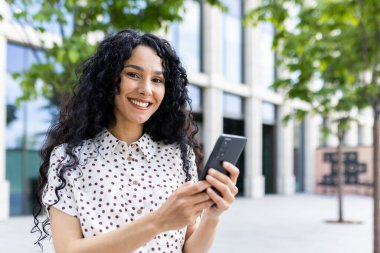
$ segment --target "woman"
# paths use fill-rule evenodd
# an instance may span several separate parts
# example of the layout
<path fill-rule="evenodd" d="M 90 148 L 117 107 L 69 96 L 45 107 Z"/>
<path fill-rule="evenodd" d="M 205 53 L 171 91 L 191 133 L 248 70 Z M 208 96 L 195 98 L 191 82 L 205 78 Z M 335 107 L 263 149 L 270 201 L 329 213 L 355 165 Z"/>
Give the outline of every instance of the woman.
<path fill-rule="evenodd" d="M 197 182 L 197 165 L 202 157 L 195 136 L 197 129 L 186 106 L 190 103 L 186 87 L 188 83 L 186 73 L 174 51 L 167 41 L 150 34 L 142 34 L 136 31 L 124 30 L 102 41 L 95 55 L 83 64 L 76 92 L 61 112 L 59 122 L 51 128 L 42 152 L 43 163 L 40 169 L 40 203 L 34 214 L 36 225 L 34 229 L 43 233 L 38 242 L 47 236 L 46 229 L 50 221 L 54 246 L 57 253 L 113 252 L 207 252 L 211 245 L 220 216 L 229 206 L 237 193 L 236 182 L 239 171 L 234 165 L 224 162 L 224 168 L 230 172 L 230 178 L 212 169 L 205 181 Z M 43 223 L 40 231 L 38 217 L 44 210 L 43 206 L 47 207 L 48 217 Z M 222 194 L 217 195 L 212 186 Z"/>

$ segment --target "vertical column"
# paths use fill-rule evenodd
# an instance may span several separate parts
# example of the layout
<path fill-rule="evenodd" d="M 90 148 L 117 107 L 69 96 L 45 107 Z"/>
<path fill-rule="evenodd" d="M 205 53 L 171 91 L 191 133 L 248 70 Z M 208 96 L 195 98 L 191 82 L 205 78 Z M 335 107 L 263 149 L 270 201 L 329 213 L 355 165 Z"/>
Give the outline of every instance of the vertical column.
<path fill-rule="evenodd" d="M 244 37 L 245 41 L 244 42 L 245 64 L 244 69 L 245 77 L 244 79 L 248 85 L 252 88 L 251 91 L 254 92 L 261 88 L 259 83 L 260 69 L 260 33 L 258 27 L 248 26 L 244 26 Z M 248 12 L 254 8 L 258 5 L 258 0 L 246 0 L 244 3 L 244 11 Z"/>
<path fill-rule="evenodd" d="M 260 197 L 264 196 L 265 192 L 265 179 L 262 173 L 262 129 L 261 106 L 261 101 L 255 98 L 247 98 L 245 105 L 246 111 L 245 130 L 246 136 L 248 140 L 245 150 L 245 189 L 247 197 Z"/>
<path fill-rule="evenodd" d="M 220 133 L 223 133 L 223 91 L 216 87 L 221 78 L 220 74 L 221 72 L 221 59 L 222 61 L 221 49 L 222 45 L 221 40 L 221 14 L 218 8 L 212 6 L 206 3 L 203 3 L 203 53 L 204 69 L 209 78 L 208 86 L 203 89 L 204 107 L 203 116 L 204 122 L 203 126 L 204 130 L 204 149 L 205 157 L 209 156 L 216 141 Z"/>
<path fill-rule="evenodd" d="M 221 71 L 222 53 L 222 49 L 221 32 L 222 34 L 221 25 L 221 14 L 218 8 L 213 7 L 206 3 L 203 4 L 204 9 L 203 14 L 203 51 L 204 71 L 210 75 L 210 79 L 214 80 L 216 75 L 220 75 Z"/>
<path fill-rule="evenodd" d="M 308 115 L 305 119 L 305 162 L 305 192 L 309 193 L 313 193 L 314 191 L 316 181 L 315 180 L 315 152 L 318 145 L 319 127 L 315 117 Z"/>
<path fill-rule="evenodd" d="M 9 218 L 9 182 L 5 179 L 6 173 L 5 153 L 6 151 L 5 133 L 6 119 L 6 103 L 5 94 L 6 90 L 5 86 L 6 66 L 6 39 L 0 32 L 0 220 L 3 220 Z"/>
<path fill-rule="evenodd" d="M 291 119 L 285 126 L 282 122 L 282 120 L 292 109 L 285 105 L 278 106 L 277 129 L 277 138 L 278 142 L 277 151 L 278 155 L 277 164 L 277 191 L 278 193 L 287 195 L 295 193 L 295 180 L 293 162 L 293 142 L 294 142 L 293 138 L 294 130 L 293 126 L 293 122 Z"/>
<path fill-rule="evenodd" d="M 247 139 L 247 144 L 245 150 L 245 177 L 244 181 L 245 187 L 245 195 L 248 197 L 256 198 L 264 196 L 265 192 L 265 179 L 262 173 L 262 110 L 261 101 L 253 94 L 260 89 L 260 84 L 258 79 L 259 73 L 259 33 L 257 28 L 250 26 L 244 28 L 244 33 L 245 71 L 245 82 L 250 88 L 250 96 L 245 99 L 245 131 Z M 257 0 L 246 0 L 244 3 L 244 11 L 246 12 L 254 8 L 257 4 Z"/>
<path fill-rule="evenodd" d="M 213 147 L 218 137 L 223 131 L 223 92 L 219 89 L 212 87 L 206 87 L 204 90 L 204 111 L 203 115 L 204 125 L 204 130 L 203 134 L 204 138 L 204 153 L 206 158 L 205 161 L 206 163 L 207 158 L 211 153 Z"/>

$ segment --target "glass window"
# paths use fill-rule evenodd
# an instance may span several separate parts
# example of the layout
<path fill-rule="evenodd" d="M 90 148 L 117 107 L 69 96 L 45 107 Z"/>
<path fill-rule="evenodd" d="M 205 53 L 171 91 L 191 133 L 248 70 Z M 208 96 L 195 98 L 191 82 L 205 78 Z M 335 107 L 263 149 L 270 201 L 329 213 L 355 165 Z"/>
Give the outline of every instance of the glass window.
<path fill-rule="evenodd" d="M 268 23 L 260 23 L 259 27 L 260 35 L 260 50 L 259 71 L 260 75 L 259 76 L 259 83 L 268 90 L 275 80 L 275 55 L 272 49 L 272 45 L 274 33 L 274 29 L 272 24 Z"/>
<path fill-rule="evenodd" d="M 190 84 L 188 87 L 189 96 L 191 100 L 191 105 L 193 113 L 194 112 L 201 112 L 202 110 L 202 91 L 200 87 L 193 85 Z"/>
<path fill-rule="evenodd" d="M 304 122 L 301 122 L 295 121 L 294 126 L 294 137 L 293 135 L 294 144 L 293 155 L 294 173 L 296 181 L 296 192 L 303 192 L 305 187 L 305 171 L 304 164 L 305 156 L 304 152 L 305 148 L 305 126 Z"/>
<path fill-rule="evenodd" d="M 26 24 L 25 21 L 19 22 L 15 19 L 12 16 L 11 22 L 16 23 L 20 23 L 21 25 L 28 25 L 36 28 L 37 27 L 42 27 L 48 32 L 54 34 L 60 34 L 61 30 L 59 24 L 56 22 L 57 16 L 53 14 L 51 22 L 44 22 L 43 26 L 40 22 L 35 21 L 32 23 L 28 23 Z M 73 29 L 73 25 L 74 21 L 73 17 L 73 13 L 69 13 L 65 12 L 63 14 L 67 23 L 63 25 L 63 30 L 66 36 L 72 33 Z M 31 1 L 27 1 L 28 3 L 28 10 L 27 8 L 28 15 L 33 15 L 37 13 L 41 10 L 41 2 L 36 1 L 35 3 L 31 3 Z M 11 11 L 14 12 L 19 12 L 20 8 L 23 8 L 24 4 L 22 0 L 15 0 L 13 5 L 11 5 Z M 62 12 L 65 8 L 61 8 Z"/>
<path fill-rule="evenodd" d="M 6 69 L 7 73 L 11 74 L 16 72 L 20 72 L 24 70 L 29 68 L 33 63 L 37 62 L 37 57 L 42 60 L 43 60 L 43 54 L 44 54 L 43 50 L 39 49 L 37 49 L 34 51 L 23 46 L 18 44 L 9 43 L 7 46 L 7 50 Z M 21 61 L 19 60 L 22 59 Z"/>
<path fill-rule="evenodd" d="M 262 120 L 263 124 L 270 125 L 275 125 L 276 123 L 276 108 L 274 104 L 263 102 L 262 105 Z"/>
<path fill-rule="evenodd" d="M 170 31 L 170 40 L 177 52 L 180 57 L 181 61 L 183 65 L 186 69 L 188 71 L 198 72 L 202 71 L 201 60 L 201 7 L 199 3 L 194 1 L 188 1 L 185 5 L 186 11 L 183 15 L 183 19 L 182 22 L 176 22 L 171 26 Z"/>
<path fill-rule="evenodd" d="M 224 93 L 223 96 L 223 113 L 224 117 L 234 119 L 241 119 L 244 117 L 243 106 L 243 101 L 242 97 L 228 93 Z"/>
<path fill-rule="evenodd" d="M 243 9 L 242 5 L 242 1 L 222 1 L 228 8 L 228 12 L 223 14 L 223 18 L 222 22 L 223 26 L 222 31 L 222 39 L 223 43 L 222 50 L 223 50 L 222 55 L 223 55 L 222 62 L 222 69 L 224 76 L 228 81 L 236 83 L 242 83 L 243 81 L 243 29 L 241 21 Z"/>
<path fill-rule="evenodd" d="M 43 56 L 44 52 L 41 50 L 35 52 L 30 48 L 18 44 L 8 43 L 7 48 L 7 53 L 6 68 L 7 72 L 5 77 L 6 85 L 7 120 L 6 129 L 6 177 L 10 182 L 11 186 L 10 193 L 11 215 L 20 214 L 27 214 L 31 213 L 32 201 L 32 193 L 36 186 L 36 179 L 40 163 L 38 152 L 43 142 L 48 128 L 56 118 L 59 110 L 46 99 L 41 97 L 33 101 L 26 102 L 22 102 L 20 107 L 16 107 L 16 99 L 22 95 L 22 91 L 17 80 L 13 79 L 12 73 L 20 72 L 30 67 L 36 60 L 35 54 Z M 37 89 L 42 84 L 36 83 Z"/>
<path fill-rule="evenodd" d="M 20 107 L 16 107 L 15 112 L 15 119 L 7 125 L 6 134 L 7 132 L 6 147 L 12 149 L 21 148 L 23 137 L 27 139 L 26 143 L 30 149 L 37 150 L 41 146 L 44 136 L 44 134 L 50 125 L 56 110 L 46 98 L 39 98 L 29 102 L 23 102 Z M 13 79 L 11 74 L 26 69 L 36 62 L 36 58 L 32 49 L 20 45 L 9 43 L 7 46 L 7 55 L 6 94 L 6 101 L 7 105 L 16 105 L 17 98 L 21 96 L 22 92 L 17 80 Z M 39 56 L 43 56 L 43 51 L 40 50 L 36 52 Z M 36 84 L 38 88 L 40 84 Z"/>

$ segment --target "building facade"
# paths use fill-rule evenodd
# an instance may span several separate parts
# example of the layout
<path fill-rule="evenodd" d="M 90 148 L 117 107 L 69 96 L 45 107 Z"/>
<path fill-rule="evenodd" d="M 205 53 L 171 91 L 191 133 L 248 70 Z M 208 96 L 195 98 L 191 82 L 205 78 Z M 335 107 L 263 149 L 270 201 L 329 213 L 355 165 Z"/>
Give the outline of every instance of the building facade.
<path fill-rule="evenodd" d="M 174 45 L 188 72 L 190 83 L 189 91 L 191 96 L 194 115 L 200 129 L 199 135 L 206 157 L 210 154 L 216 140 L 221 133 L 244 135 L 249 139 L 244 153 L 237 164 L 241 171 L 238 183 L 239 195 L 255 198 L 270 194 L 293 194 L 297 192 L 313 192 L 315 184 L 314 173 L 314 152 L 319 143 L 319 126 L 322 121 L 315 117 L 308 117 L 302 123 L 290 121 L 286 126 L 282 122 L 282 118 L 293 110 L 296 105 L 284 100 L 284 96 L 270 87 L 277 74 L 274 64 L 275 54 L 271 48 L 274 30 L 270 24 L 261 24 L 257 27 L 243 27 L 241 21 L 243 14 L 256 5 L 258 0 L 224 1 L 229 8 L 228 13 L 222 13 L 219 9 L 203 3 L 187 1 L 187 10 L 183 15 L 183 22 L 171 25 L 168 33 L 159 32 Z M 5 11 L 0 23 L 0 219 L 4 219 L 12 215 L 30 213 L 33 204 L 30 196 L 36 181 L 39 163 L 38 150 L 42 143 L 46 131 L 57 110 L 49 106 L 49 101 L 43 98 L 16 106 L 16 99 L 21 95 L 17 80 L 12 79 L 12 73 L 28 68 L 34 61 L 34 55 L 28 45 L 40 46 L 39 37 L 33 30 L 13 22 L 9 14 Z M 60 39 L 53 32 L 44 38 L 47 44 Z M 364 138 L 368 145 L 367 129 L 361 128 Z M 0 9 L 7 10 L 5 1 L 0 1 Z M 352 140 L 353 133 L 348 142 L 356 146 L 358 141 Z M 327 144 L 334 144 L 335 139 L 329 139 Z"/>

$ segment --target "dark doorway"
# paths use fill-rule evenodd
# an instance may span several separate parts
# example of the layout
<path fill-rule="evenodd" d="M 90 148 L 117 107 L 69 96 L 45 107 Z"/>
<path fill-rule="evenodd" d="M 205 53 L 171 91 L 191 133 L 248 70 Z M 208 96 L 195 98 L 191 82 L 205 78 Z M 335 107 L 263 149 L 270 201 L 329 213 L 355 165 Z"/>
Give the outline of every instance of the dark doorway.
<path fill-rule="evenodd" d="M 224 118 L 223 125 L 223 132 L 227 134 L 241 135 L 244 136 L 244 121 L 235 119 Z M 237 182 L 237 186 L 239 190 L 238 195 L 239 196 L 243 196 L 244 194 L 244 177 L 245 173 L 244 163 L 245 159 L 244 150 L 238 161 L 236 165 L 239 168 L 240 172 Z"/>
<path fill-rule="evenodd" d="M 276 152 L 275 146 L 276 148 L 275 139 L 275 126 L 271 125 L 263 125 L 263 135 L 262 142 L 263 146 L 262 151 L 262 157 L 263 175 L 265 178 L 265 193 L 267 194 L 276 193 L 276 155 L 275 150 Z"/>
<path fill-rule="evenodd" d="M 299 123 L 297 121 L 294 126 L 294 173 L 296 181 L 296 192 L 304 192 L 305 190 L 305 150 L 305 126 L 304 122 Z"/>

